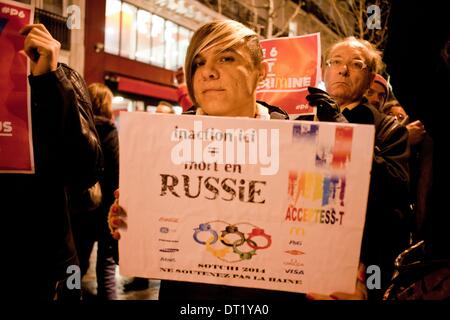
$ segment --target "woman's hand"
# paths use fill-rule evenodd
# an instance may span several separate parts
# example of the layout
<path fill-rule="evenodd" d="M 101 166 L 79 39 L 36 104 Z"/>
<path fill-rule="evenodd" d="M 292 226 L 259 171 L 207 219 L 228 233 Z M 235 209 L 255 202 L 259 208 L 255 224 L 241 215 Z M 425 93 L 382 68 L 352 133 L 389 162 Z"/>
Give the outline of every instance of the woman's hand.
<path fill-rule="evenodd" d="M 108 224 L 111 234 L 114 239 L 119 240 L 121 236 L 118 229 L 126 229 L 127 225 L 125 221 L 127 215 L 125 209 L 119 205 L 119 188 L 114 192 L 115 200 L 111 206 L 108 215 Z"/>
<path fill-rule="evenodd" d="M 24 45 L 24 53 L 30 58 L 30 69 L 32 74 L 36 76 L 57 70 L 57 65 L 61 44 L 55 39 L 52 36 L 43 24 L 30 24 L 23 27 L 20 31 L 21 34 L 25 36 Z"/>
<path fill-rule="evenodd" d="M 422 124 L 420 120 L 418 120 L 413 122 L 406 125 L 407 130 L 408 128 L 409 137 L 409 141 L 411 145 L 415 145 L 423 141 L 426 131 L 423 124 Z"/>

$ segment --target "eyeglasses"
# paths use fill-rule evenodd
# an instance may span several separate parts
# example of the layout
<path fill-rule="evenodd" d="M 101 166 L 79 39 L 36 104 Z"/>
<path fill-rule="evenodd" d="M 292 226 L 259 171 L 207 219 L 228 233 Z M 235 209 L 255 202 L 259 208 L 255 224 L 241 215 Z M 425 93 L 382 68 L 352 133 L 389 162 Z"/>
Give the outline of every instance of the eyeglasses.
<path fill-rule="evenodd" d="M 407 116 L 408 115 L 405 115 L 401 113 L 397 113 L 390 111 L 386 114 L 394 117 L 400 122 L 404 121 Z"/>
<path fill-rule="evenodd" d="M 326 65 L 330 68 L 340 68 L 346 65 L 348 69 L 355 71 L 360 71 L 368 67 L 362 60 L 352 60 L 348 63 L 344 63 L 344 60 L 340 58 L 331 58 L 326 61 Z"/>

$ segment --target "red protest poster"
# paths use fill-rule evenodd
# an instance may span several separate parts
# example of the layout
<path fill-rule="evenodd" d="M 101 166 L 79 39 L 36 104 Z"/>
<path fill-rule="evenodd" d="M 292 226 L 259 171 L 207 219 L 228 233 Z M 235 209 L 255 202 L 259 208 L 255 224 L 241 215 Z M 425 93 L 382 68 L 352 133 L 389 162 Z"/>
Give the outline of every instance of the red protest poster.
<path fill-rule="evenodd" d="M 0 0 L 0 49 L 1 53 L 0 66 L 0 173 L 34 173 L 33 149 L 31 124 L 30 93 L 27 76 L 29 72 L 29 65 L 26 57 L 18 52 L 24 48 L 24 37 L 19 34 L 19 30 L 25 25 L 33 22 L 33 11 L 30 6 L 12 1 Z"/>
<path fill-rule="evenodd" d="M 313 34 L 295 37 L 277 38 L 261 41 L 261 45 L 263 49 L 264 59 L 268 65 L 268 72 L 267 77 L 262 85 L 257 88 L 257 99 L 282 108 L 288 112 L 292 119 L 301 114 L 312 114 L 313 110 L 307 103 L 306 98 L 308 85 L 317 87 L 320 77 L 320 59 L 321 55 L 320 38 L 320 33 Z"/>

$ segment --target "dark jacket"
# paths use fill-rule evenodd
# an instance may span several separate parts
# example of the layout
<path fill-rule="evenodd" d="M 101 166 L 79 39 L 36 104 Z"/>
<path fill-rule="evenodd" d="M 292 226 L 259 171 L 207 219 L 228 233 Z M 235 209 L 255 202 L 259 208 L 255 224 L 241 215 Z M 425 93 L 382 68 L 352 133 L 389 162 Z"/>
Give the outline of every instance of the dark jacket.
<path fill-rule="evenodd" d="M 97 240 L 105 242 L 106 246 L 111 248 L 112 255 L 113 255 L 116 262 L 118 261 L 118 242 L 112 238 L 108 225 L 108 212 L 115 199 L 114 196 L 114 191 L 119 188 L 119 146 L 118 131 L 113 121 L 101 116 L 94 116 L 96 128 L 101 142 L 104 160 L 104 170 L 99 180 L 102 192 L 102 201 L 100 206 L 97 210 L 96 215 L 97 221 L 96 226 L 98 226 L 97 235 Z"/>
<path fill-rule="evenodd" d="M 100 140 L 103 153 L 104 163 L 104 171 L 99 180 L 102 191 L 102 207 L 106 208 L 106 213 L 108 212 L 110 207 L 114 201 L 114 191 L 118 189 L 119 181 L 119 148 L 118 131 L 113 121 L 104 117 L 98 115 L 94 116 L 95 124 Z"/>
<path fill-rule="evenodd" d="M 73 273 L 67 273 L 67 267 L 77 263 L 67 208 L 66 189 L 85 189 L 96 183 L 101 169 L 101 150 L 94 124 L 90 101 L 85 83 L 81 76 L 67 66 L 61 64 L 56 71 L 38 76 L 30 76 L 33 148 L 35 165 L 35 174 L 0 174 L 1 213 L 3 218 L 3 228 L 11 230 L 7 234 L 2 231 L 2 260 L 9 280 L 5 286 L 11 285 L 11 291 L 19 288 L 22 295 L 29 291 L 30 295 L 39 290 L 39 286 L 47 286 L 50 282 L 65 278 Z"/>
<path fill-rule="evenodd" d="M 81 271 L 83 275 L 88 271 L 90 258 L 94 243 L 99 240 L 98 248 L 103 247 L 113 248 L 114 256 L 117 256 L 117 241 L 113 239 L 110 233 L 107 216 L 110 207 L 114 201 L 114 191 L 118 189 L 119 177 L 119 150 L 118 131 L 113 121 L 107 118 L 95 115 L 94 118 L 95 126 L 98 134 L 103 155 L 103 170 L 99 177 L 100 193 L 101 197 L 100 202 L 95 204 L 90 199 L 88 193 L 83 190 L 79 193 L 72 192 L 68 193 L 68 202 L 73 234 L 78 255 Z M 101 258 L 97 255 L 97 259 Z"/>
<path fill-rule="evenodd" d="M 424 239 L 424 227 L 428 217 L 431 206 L 432 208 L 431 196 L 433 188 L 433 156 L 434 144 L 433 140 L 429 134 L 425 133 L 423 140 L 415 146 L 411 146 L 411 155 L 409 164 L 410 168 L 411 186 L 410 198 L 414 208 L 414 216 L 415 220 L 414 229 L 414 242 Z"/>
<path fill-rule="evenodd" d="M 394 118 L 381 113 L 364 100 L 351 110 L 345 109 L 342 113 L 350 123 L 361 124 L 373 124 L 375 128 L 374 154 L 373 158 L 367 210 L 360 259 L 366 266 L 373 265 L 379 266 L 381 270 L 381 279 L 382 289 L 386 289 L 393 272 L 395 257 L 408 246 L 411 227 L 411 220 L 408 197 L 409 179 L 408 167 L 409 155 L 408 133 L 406 128 L 398 123 Z M 380 298 L 384 290 L 369 290 L 369 298 Z"/>
<path fill-rule="evenodd" d="M 400 1 L 392 1 L 387 40 L 384 57 L 396 97 L 409 115 L 413 118 L 421 119 L 427 132 L 433 140 L 432 161 L 432 184 L 426 209 L 426 217 L 422 227 L 423 238 L 426 242 L 425 250 L 430 259 L 450 259 L 449 245 L 450 235 L 448 228 L 450 224 L 450 214 L 448 214 L 448 189 L 450 170 L 448 153 L 449 145 L 449 134 L 450 104 L 447 96 L 450 86 L 450 29 L 448 21 L 448 11 L 446 2 L 438 1 L 427 2 L 427 6 L 419 5 L 414 5 L 410 2 Z M 433 34 L 429 39 L 426 46 L 419 46 L 415 45 L 416 40 L 426 37 Z M 408 21 L 421 21 L 421 23 L 412 25 L 405 23 L 404 17 L 408 17 Z M 417 81 L 417 79 L 430 79 L 430 81 Z"/>
<path fill-rule="evenodd" d="M 188 299 L 193 300 L 256 300 L 262 301 L 264 300 L 290 302 L 297 302 L 305 297 L 303 294 L 279 291 L 260 289 L 210 284 L 186 282 L 163 280 L 160 285 L 159 300 L 184 300 Z M 273 106 L 261 101 L 256 101 L 260 104 L 268 108 L 271 119 L 289 119 L 288 114 L 280 108 Z M 195 115 L 195 106 L 183 114 Z"/>

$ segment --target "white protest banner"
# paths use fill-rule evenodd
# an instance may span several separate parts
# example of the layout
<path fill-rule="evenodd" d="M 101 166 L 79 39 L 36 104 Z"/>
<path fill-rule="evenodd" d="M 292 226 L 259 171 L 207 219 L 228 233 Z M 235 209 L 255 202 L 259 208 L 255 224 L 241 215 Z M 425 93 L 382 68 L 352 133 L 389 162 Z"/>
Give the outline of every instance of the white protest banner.
<path fill-rule="evenodd" d="M 281 106 L 289 113 L 291 119 L 295 119 L 299 115 L 314 114 L 314 109 L 308 105 L 306 98 L 308 86 L 318 87 L 321 76 L 321 70 L 320 66 L 321 60 L 320 32 L 296 37 L 286 37 L 262 40 L 261 45 L 263 49 L 264 60 L 268 66 L 268 71 L 267 76 L 263 83 L 257 89 L 257 99 L 264 101 L 272 105 Z"/>
<path fill-rule="evenodd" d="M 31 7 L 17 2 L 0 0 L 0 50 L 1 54 L 0 65 L 0 173 L 34 173 L 34 166 L 31 121 L 30 96 L 30 91 L 28 83 L 29 65 L 26 57 L 20 53 L 24 46 L 24 36 L 19 34 L 19 29 L 33 21 L 33 11 Z"/>
<path fill-rule="evenodd" d="M 354 292 L 367 202 L 374 136 L 374 126 L 361 125 L 217 117 L 158 115 L 143 113 L 123 113 L 121 117 L 120 144 L 120 204 L 127 212 L 127 229 L 122 231 L 120 243 L 120 270 L 124 275 L 300 292 L 330 293 L 334 291 Z"/>

